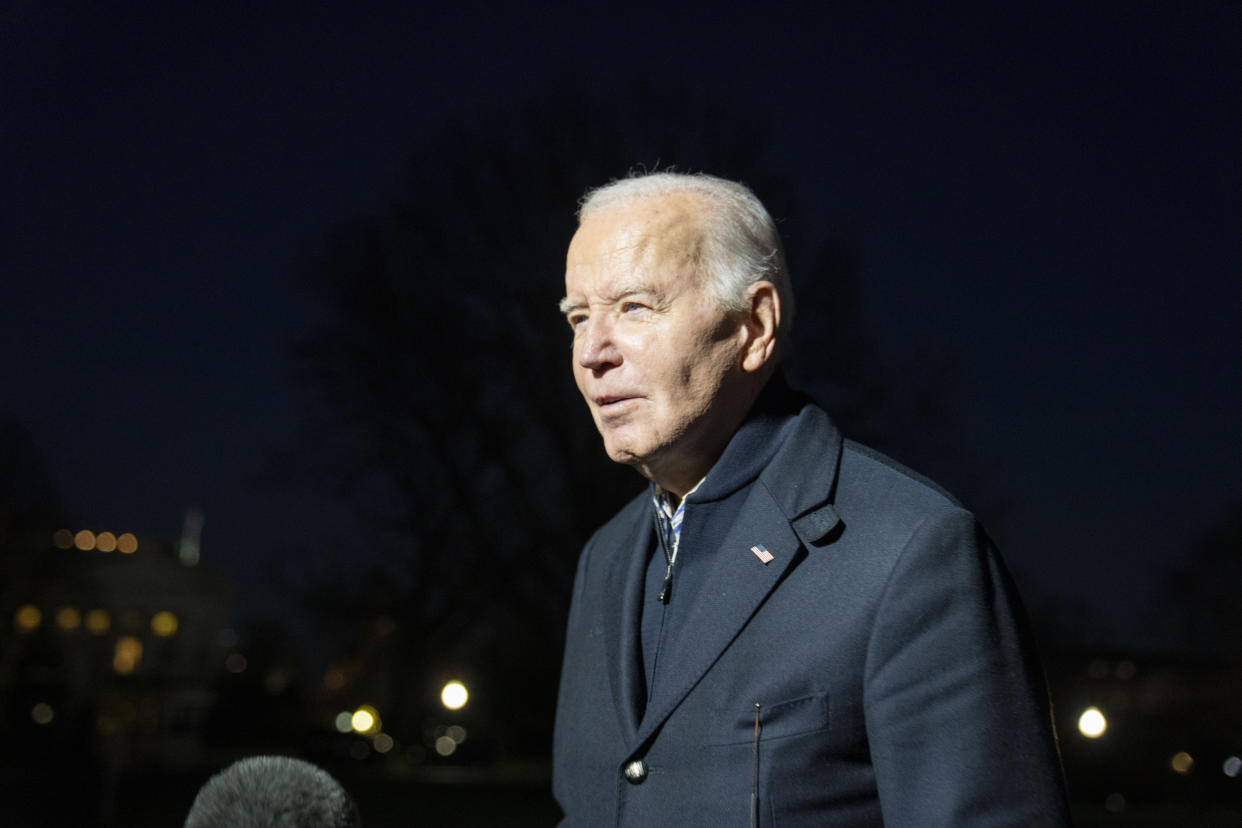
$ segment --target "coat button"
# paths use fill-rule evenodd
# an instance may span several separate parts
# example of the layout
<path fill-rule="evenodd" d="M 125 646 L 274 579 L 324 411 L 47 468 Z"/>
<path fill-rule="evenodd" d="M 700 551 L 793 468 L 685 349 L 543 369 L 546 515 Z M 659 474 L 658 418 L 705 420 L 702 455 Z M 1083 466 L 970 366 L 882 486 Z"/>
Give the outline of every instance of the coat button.
<path fill-rule="evenodd" d="M 636 785 L 640 784 L 647 778 L 648 772 L 648 768 L 645 762 L 640 759 L 636 759 L 625 765 L 623 769 L 623 774 L 629 783 Z"/>

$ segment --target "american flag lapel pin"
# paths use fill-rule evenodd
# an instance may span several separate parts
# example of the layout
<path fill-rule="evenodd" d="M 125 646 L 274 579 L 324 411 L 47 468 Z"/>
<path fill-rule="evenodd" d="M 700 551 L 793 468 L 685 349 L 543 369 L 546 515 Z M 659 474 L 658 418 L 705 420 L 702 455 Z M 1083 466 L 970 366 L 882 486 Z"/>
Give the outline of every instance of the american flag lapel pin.
<path fill-rule="evenodd" d="M 772 561 L 774 557 L 763 544 L 756 544 L 750 548 L 750 551 L 755 554 L 762 563 L 766 565 Z"/>

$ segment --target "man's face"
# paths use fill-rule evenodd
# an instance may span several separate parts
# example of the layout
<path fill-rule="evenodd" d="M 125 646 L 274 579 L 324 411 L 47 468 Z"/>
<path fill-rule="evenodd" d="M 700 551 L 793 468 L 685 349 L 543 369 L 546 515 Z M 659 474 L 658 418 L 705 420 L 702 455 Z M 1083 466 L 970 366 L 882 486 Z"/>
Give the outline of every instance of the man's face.
<path fill-rule="evenodd" d="M 712 465 L 745 413 L 738 405 L 745 399 L 740 362 L 747 335 L 741 314 L 724 309 L 705 287 L 698 271 L 701 248 L 696 216 L 699 207 L 691 196 L 675 195 L 622 202 L 592 215 L 578 228 L 567 255 L 565 312 L 573 331 L 573 371 L 611 459 L 634 466 L 644 475 L 678 494 L 693 486 Z"/>

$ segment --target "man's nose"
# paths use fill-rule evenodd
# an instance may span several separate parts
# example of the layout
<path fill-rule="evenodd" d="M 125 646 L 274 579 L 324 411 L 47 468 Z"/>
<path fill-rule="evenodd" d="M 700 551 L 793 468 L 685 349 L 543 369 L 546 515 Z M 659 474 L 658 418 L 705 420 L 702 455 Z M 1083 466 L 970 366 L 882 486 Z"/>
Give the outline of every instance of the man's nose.
<path fill-rule="evenodd" d="M 594 314 L 582 323 L 583 327 L 579 332 L 575 345 L 575 357 L 579 365 L 598 374 L 620 364 L 621 356 L 614 340 L 612 322 L 604 314 Z"/>

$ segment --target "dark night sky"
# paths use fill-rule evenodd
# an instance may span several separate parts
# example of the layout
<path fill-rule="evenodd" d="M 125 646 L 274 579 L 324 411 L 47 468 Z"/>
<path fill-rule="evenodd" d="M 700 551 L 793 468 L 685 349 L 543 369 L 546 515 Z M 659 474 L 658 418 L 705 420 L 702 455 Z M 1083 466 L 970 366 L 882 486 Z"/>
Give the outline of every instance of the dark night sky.
<path fill-rule="evenodd" d="M 503 112 L 558 96 L 619 96 L 641 80 L 713 99 L 767 125 L 773 156 L 787 159 L 809 213 L 796 224 L 852 237 L 861 251 L 869 322 L 895 356 L 926 347 L 957 355 L 964 447 L 1004 509 L 991 528 L 1028 593 L 1100 602 L 1117 630 L 1134 629 L 1162 567 L 1178 560 L 1187 541 L 1242 497 L 1240 312 L 1242 308 L 1242 5 L 1119 3 L 1010 9 L 1007 4 L 956 5 L 932 12 L 863 3 L 843 12 L 800 3 L 763 11 L 750 4 L 629 5 L 604 13 L 575 3 L 522 10 L 473 3 L 447 10 L 194 9 L 171 3 L 121 11 L 96 5 L 15 0 L 0 10 L 0 178 L 3 182 L 0 408 L 30 426 L 62 494 L 84 527 L 176 535 L 186 508 L 205 511 L 204 563 L 241 575 L 274 547 L 313 547 L 320 504 L 258 484 L 268 454 L 288 440 L 299 412 L 286 347 L 311 316 L 295 276 L 329 230 L 397 192 L 405 165 L 452 121 L 495 130 Z"/>

